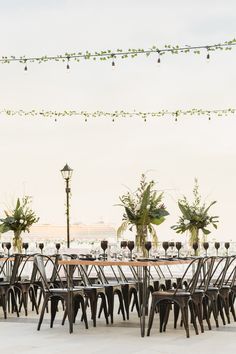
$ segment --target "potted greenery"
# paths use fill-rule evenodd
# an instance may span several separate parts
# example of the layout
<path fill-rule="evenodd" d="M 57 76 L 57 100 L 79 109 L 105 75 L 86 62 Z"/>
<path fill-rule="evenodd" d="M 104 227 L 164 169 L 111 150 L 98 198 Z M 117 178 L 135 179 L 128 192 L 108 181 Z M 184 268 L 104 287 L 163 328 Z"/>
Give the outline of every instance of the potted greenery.
<path fill-rule="evenodd" d="M 139 188 L 134 192 L 128 192 L 120 197 L 121 205 L 125 209 L 125 213 L 123 215 L 123 221 L 117 232 L 118 237 L 125 232 L 126 229 L 130 226 L 129 230 L 132 230 L 134 226 L 136 229 L 136 245 L 138 250 L 142 250 L 144 256 L 146 255 L 145 244 L 147 240 L 148 236 L 148 231 L 152 239 L 153 243 L 157 245 L 157 236 L 156 231 L 154 226 L 159 225 L 165 220 L 165 216 L 170 215 L 162 202 L 163 197 L 163 193 L 158 193 L 154 188 L 155 184 L 153 180 L 149 182 L 146 180 L 146 176 L 142 173 Z"/>
<path fill-rule="evenodd" d="M 198 179 L 195 179 L 194 184 L 193 193 L 194 199 L 193 203 L 190 203 L 185 196 L 177 202 L 180 210 L 182 214 L 179 218 L 177 224 L 170 227 L 177 232 L 176 233 L 180 233 L 189 232 L 190 236 L 189 242 L 191 246 L 195 243 L 199 243 L 200 239 L 199 231 L 201 230 L 203 234 L 202 241 L 205 242 L 206 240 L 206 236 L 211 232 L 207 227 L 212 226 L 217 230 L 218 216 L 211 216 L 208 214 L 210 207 L 216 203 L 216 201 L 211 202 L 209 206 L 206 207 L 205 203 L 201 204 L 201 197 L 199 191 Z"/>
<path fill-rule="evenodd" d="M 14 235 L 13 240 L 13 248 L 15 252 L 22 253 L 22 240 L 21 233 L 26 231 L 29 232 L 29 229 L 32 224 L 36 223 L 39 219 L 31 209 L 30 207 L 31 199 L 28 195 L 22 198 L 23 199 L 17 198 L 16 205 L 13 210 L 8 211 L 4 211 L 6 216 L 5 218 L 0 218 L 0 233 L 4 233 L 9 231 L 13 231 Z"/>

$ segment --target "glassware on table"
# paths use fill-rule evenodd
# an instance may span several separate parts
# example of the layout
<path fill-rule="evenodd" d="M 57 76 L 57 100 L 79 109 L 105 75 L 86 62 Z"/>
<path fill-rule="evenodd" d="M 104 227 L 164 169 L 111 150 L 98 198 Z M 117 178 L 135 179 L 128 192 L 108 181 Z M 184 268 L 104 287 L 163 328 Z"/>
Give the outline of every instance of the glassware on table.
<path fill-rule="evenodd" d="M 44 243 L 39 243 L 38 245 L 42 255 L 43 252 L 44 246 Z"/>
<path fill-rule="evenodd" d="M 103 257 L 105 261 L 106 255 L 106 250 L 108 247 L 108 241 L 106 240 L 102 240 L 101 243 L 101 247 L 103 251 Z"/>
<path fill-rule="evenodd" d="M 150 250 L 152 247 L 152 242 L 150 241 L 146 241 L 144 245 L 146 250 L 147 250 L 148 254 L 148 258 L 149 258 L 149 254 Z"/>
<path fill-rule="evenodd" d="M 228 257 L 228 251 L 230 247 L 230 243 L 229 242 L 225 242 L 224 246 L 225 246 L 226 250 L 226 254 Z"/>
<path fill-rule="evenodd" d="M 180 250 L 182 247 L 182 243 L 181 242 L 177 242 L 176 241 L 175 246 L 177 250 L 177 256 L 179 259 L 179 254 Z"/>
<path fill-rule="evenodd" d="M 22 247 L 25 251 L 25 254 L 27 254 L 27 250 L 29 247 L 29 243 L 28 242 L 24 242 L 22 243 Z"/>
<path fill-rule="evenodd" d="M 169 244 L 169 246 L 171 250 L 171 256 L 173 259 L 173 252 L 175 244 L 173 241 L 170 241 Z"/>
<path fill-rule="evenodd" d="M 8 258 L 10 255 L 11 243 L 9 242 L 5 242 L 5 246 L 8 251 Z"/>
<path fill-rule="evenodd" d="M 123 240 L 120 242 L 120 247 L 124 249 L 127 247 L 127 241 Z"/>
<path fill-rule="evenodd" d="M 220 242 L 215 242 L 214 247 L 215 245 L 216 252 L 217 257 L 218 255 L 218 251 L 220 247 Z"/>
<path fill-rule="evenodd" d="M 134 241 L 128 241 L 127 245 L 129 250 L 130 250 L 130 259 L 132 262 L 132 252 L 134 248 L 135 244 L 134 245 Z"/>
<path fill-rule="evenodd" d="M 205 256 L 207 256 L 207 251 L 209 247 L 209 242 L 203 242 L 203 247 L 205 250 Z"/>
<path fill-rule="evenodd" d="M 165 253 L 165 257 L 167 257 L 167 251 L 169 247 L 169 242 L 168 241 L 164 241 L 162 244 L 163 249 L 164 247 Z"/>
<path fill-rule="evenodd" d="M 197 255 L 197 251 L 199 246 L 198 242 L 193 242 L 192 247 L 194 250 L 194 255 L 196 256 Z"/>
<path fill-rule="evenodd" d="M 60 243 L 56 243 L 55 245 L 57 252 L 58 255 L 61 245 Z"/>

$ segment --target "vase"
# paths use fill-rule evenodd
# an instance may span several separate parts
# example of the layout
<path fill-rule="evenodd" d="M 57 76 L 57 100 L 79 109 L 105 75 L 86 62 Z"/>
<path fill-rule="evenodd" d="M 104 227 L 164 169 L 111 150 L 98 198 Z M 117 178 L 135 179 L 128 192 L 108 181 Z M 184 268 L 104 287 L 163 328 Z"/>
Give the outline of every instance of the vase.
<path fill-rule="evenodd" d="M 136 232 L 137 230 L 136 237 L 136 243 L 137 251 L 141 253 L 143 257 L 147 257 L 148 252 L 147 251 L 145 247 L 145 243 L 147 240 L 148 232 L 147 225 L 136 225 Z"/>
<path fill-rule="evenodd" d="M 13 245 L 13 249 L 14 253 L 22 253 L 22 242 L 21 231 L 15 230 L 14 229 Z"/>
<path fill-rule="evenodd" d="M 198 248 L 193 250 L 195 250 L 195 253 L 194 251 L 195 256 L 198 256 L 199 254 L 199 246 L 200 248 L 199 239 L 199 229 L 195 227 L 193 227 L 190 231 L 190 236 L 189 241 L 190 247 L 194 248 L 193 245 L 194 244 L 198 244 Z"/>

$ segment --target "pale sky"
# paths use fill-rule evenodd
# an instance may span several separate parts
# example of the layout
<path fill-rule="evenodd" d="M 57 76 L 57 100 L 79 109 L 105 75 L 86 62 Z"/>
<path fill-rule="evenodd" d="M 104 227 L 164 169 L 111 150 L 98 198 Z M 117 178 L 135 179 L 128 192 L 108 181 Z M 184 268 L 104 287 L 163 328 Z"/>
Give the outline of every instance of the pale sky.
<path fill-rule="evenodd" d="M 25 193 L 33 196 L 33 206 L 40 218 L 41 223 L 65 224 L 65 192 L 60 170 L 67 163 L 75 170 L 72 178 L 71 221 L 88 223 L 103 220 L 118 226 L 122 218 L 122 209 L 113 205 L 119 202 L 119 196 L 126 191 L 125 186 L 136 189 L 142 172 L 148 171 L 149 178 L 156 180 L 158 189 L 166 191 L 165 204 L 171 216 L 157 230 L 160 239 L 175 239 L 175 234 L 170 228 L 177 220 L 179 214 L 176 203 L 181 194 L 191 195 L 194 177 L 198 177 L 204 201 L 218 200 L 211 213 L 220 216 L 219 230 L 210 234 L 220 240 L 236 240 L 234 228 L 236 191 L 236 141 L 235 137 L 236 117 L 216 118 L 208 121 L 206 117 L 183 119 L 175 122 L 170 118 L 159 120 L 149 119 L 145 124 L 140 118 L 114 121 L 89 119 L 87 123 L 78 118 L 66 118 L 54 123 L 54 119 L 30 118 L 9 118 L 1 116 L 0 142 L 1 166 L 0 201 L 1 210 L 15 198 Z M 22 64 L 0 65 L 0 109 L 50 109 L 57 110 L 72 109 L 92 111 L 99 110 L 112 111 L 117 109 L 151 111 L 185 109 L 196 107 L 210 109 L 236 108 L 235 95 L 235 68 L 236 48 L 229 52 L 212 52 L 210 63 L 206 63 L 206 53 L 199 55 L 165 55 L 159 68 L 155 56 L 124 60 L 117 59 L 114 71 L 110 62 L 90 62 L 71 63 L 70 73 L 66 72 L 65 63 L 29 64 L 27 74 Z M 93 51 L 107 49 L 150 48 L 153 44 L 162 47 L 166 44 L 193 45 L 207 45 L 231 40 L 235 37 L 236 1 L 178 1 L 140 0 L 112 2 L 107 0 L 75 1 L 7 1 L 0 0 L 1 56 L 10 55 L 50 55 L 89 50 Z"/>

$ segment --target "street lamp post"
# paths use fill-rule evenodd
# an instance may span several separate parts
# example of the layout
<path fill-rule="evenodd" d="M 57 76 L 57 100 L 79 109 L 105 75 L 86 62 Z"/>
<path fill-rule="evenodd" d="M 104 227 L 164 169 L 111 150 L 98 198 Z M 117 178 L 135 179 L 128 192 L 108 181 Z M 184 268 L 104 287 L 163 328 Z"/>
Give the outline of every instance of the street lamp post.
<path fill-rule="evenodd" d="M 71 190 L 69 186 L 69 183 L 72 176 L 73 170 L 66 164 L 61 171 L 62 176 L 64 179 L 66 183 L 66 189 L 65 187 L 66 197 L 66 211 L 67 229 L 67 248 L 71 247 L 70 246 L 70 214 L 69 195 Z"/>

